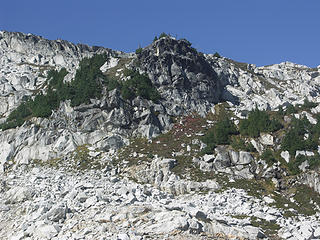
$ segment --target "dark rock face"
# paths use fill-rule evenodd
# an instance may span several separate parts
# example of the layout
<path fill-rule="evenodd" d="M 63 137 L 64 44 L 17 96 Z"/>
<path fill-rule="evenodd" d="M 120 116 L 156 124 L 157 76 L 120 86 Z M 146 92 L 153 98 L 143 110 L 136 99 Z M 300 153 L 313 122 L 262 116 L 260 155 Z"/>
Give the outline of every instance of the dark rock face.
<path fill-rule="evenodd" d="M 167 108 L 169 113 L 173 115 L 178 115 L 192 111 L 196 111 L 202 114 L 209 110 L 213 103 L 217 103 L 221 100 L 222 88 L 216 73 L 203 55 L 195 50 L 187 40 L 179 40 L 169 37 L 159 39 L 144 49 L 143 49 L 137 60 L 140 70 L 146 73 L 152 81 L 159 89 L 164 100 L 164 103 Z"/>

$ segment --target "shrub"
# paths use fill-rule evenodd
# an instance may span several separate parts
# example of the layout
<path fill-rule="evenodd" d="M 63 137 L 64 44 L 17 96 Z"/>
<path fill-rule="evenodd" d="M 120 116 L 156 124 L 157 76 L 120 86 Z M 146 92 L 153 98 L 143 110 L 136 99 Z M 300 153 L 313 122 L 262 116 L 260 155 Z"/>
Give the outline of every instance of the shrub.
<path fill-rule="evenodd" d="M 31 115 L 32 113 L 26 103 L 23 103 L 16 108 L 18 109 L 16 109 L 9 115 L 7 120 L 9 121 L 20 120 L 18 119 L 23 119 Z"/>
<path fill-rule="evenodd" d="M 288 168 L 291 174 L 295 175 L 300 173 L 302 171 L 299 168 L 300 165 L 306 160 L 306 156 L 300 155 L 298 155 L 295 159 L 291 160 L 288 164 Z"/>
<path fill-rule="evenodd" d="M 277 162 L 276 157 L 275 159 L 274 152 L 270 149 L 266 149 L 261 155 L 260 157 L 267 162 L 268 165 L 272 165 Z"/>
<path fill-rule="evenodd" d="M 16 108 L 18 109 L 16 109 L 10 113 L 6 122 L 0 125 L 0 127 L 3 131 L 4 130 L 17 127 L 17 126 L 21 126 L 24 122 L 26 118 L 32 115 L 32 113 L 29 107 L 26 103 L 23 103 Z"/>
<path fill-rule="evenodd" d="M 257 109 L 253 110 L 249 114 L 248 118 L 241 121 L 240 120 L 239 129 L 241 135 L 253 137 L 257 137 L 259 136 L 261 132 L 273 132 L 278 130 L 283 127 L 282 126 L 280 122 L 278 120 L 274 119 L 270 119 L 268 113 L 265 111 L 261 111 Z"/>
<path fill-rule="evenodd" d="M 314 155 L 316 156 L 312 156 L 308 158 L 308 162 L 310 166 L 310 169 L 314 169 L 319 168 L 320 164 L 320 158 L 319 154 Z"/>
<path fill-rule="evenodd" d="M 163 33 L 160 34 L 159 39 L 161 39 L 161 38 L 169 36 L 169 35 L 163 32 Z"/>
<path fill-rule="evenodd" d="M 130 78 L 122 83 L 122 82 L 117 81 L 116 79 L 106 79 L 105 82 L 109 91 L 118 88 L 120 91 L 122 98 L 126 100 L 132 100 L 136 97 L 139 96 L 143 98 L 148 100 L 152 100 L 153 102 L 157 102 L 161 97 L 160 93 L 157 90 L 153 85 L 150 79 L 145 75 L 143 75 L 136 71 L 131 69 L 125 69 L 122 73 L 126 76 Z"/>
<path fill-rule="evenodd" d="M 216 145 L 213 143 L 211 143 L 207 145 L 201 152 L 203 155 L 206 154 L 212 154 L 214 149 L 215 149 Z"/>
<path fill-rule="evenodd" d="M 236 150 L 241 151 L 239 150 L 250 152 L 255 152 L 256 150 L 254 146 L 250 143 L 251 142 L 247 143 L 241 138 L 237 136 L 233 136 L 231 139 L 231 144 L 230 144 L 234 150 Z"/>
<path fill-rule="evenodd" d="M 129 84 L 124 84 L 122 88 L 121 89 L 121 94 L 123 98 L 123 99 L 128 100 L 133 100 L 135 98 L 135 94 L 134 93 L 130 88 L 128 85 Z"/>
<path fill-rule="evenodd" d="M 137 96 L 139 96 L 145 99 L 151 100 L 155 102 L 156 102 L 161 98 L 160 94 L 157 90 L 153 85 L 151 81 L 146 75 L 142 75 L 137 72 L 138 71 L 131 70 L 127 70 L 123 73 L 127 76 L 130 76 L 130 79 L 126 81 L 123 85 L 121 89 L 122 95 L 124 99 L 128 99 L 130 100 Z"/>
<path fill-rule="evenodd" d="M 208 147 L 204 150 L 207 152 L 212 152 L 216 145 L 225 145 L 230 144 L 231 138 L 231 136 L 238 133 L 236 127 L 233 123 L 232 121 L 227 118 L 226 118 L 219 121 L 214 125 L 212 129 L 210 129 L 207 133 L 202 139 L 202 140 L 207 146 Z"/>
<path fill-rule="evenodd" d="M 190 48 L 192 44 L 189 40 L 188 40 L 184 38 L 180 39 L 184 41 L 185 41 Z M 193 47 L 193 49 L 194 49 L 194 48 Z"/>
<path fill-rule="evenodd" d="M 75 78 L 71 83 L 72 92 L 69 92 L 68 97 L 71 101 L 72 106 L 76 106 L 85 103 L 89 103 L 91 98 L 101 98 L 102 86 L 101 80 L 104 80 L 105 78 L 100 69 L 100 67 L 107 61 L 107 57 L 104 53 L 104 55 L 96 55 L 91 58 L 86 58 L 81 61 L 78 69 L 76 73 Z"/>
<path fill-rule="evenodd" d="M 113 90 L 117 88 L 121 89 L 121 85 L 117 80 L 113 79 L 109 80 L 107 82 L 107 88 L 109 91 Z"/>
<path fill-rule="evenodd" d="M 136 49 L 135 53 L 137 54 L 141 54 L 143 49 L 140 47 L 137 49 Z"/>
<path fill-rule="evenodd" d="M 231 120 L 227 119 L 226 119 L 217 123 L 214 129 L 216 143 L 219 144 L 230 144 L 230 136 L 237 133 L 237 130 L 235 126 Z"/>
<path fill-rule="evenodd" d="M 305 148 L 304 143 L 303 136 L 299 135 L 297 130 L 293 129 L 289 130 L 291 131 L 288 131 L 284 138 L 283 138 L 281 146 L 282 150 L 288 150 L 291 155 L 295 155 L 295 152 L 298 150 L 302 150 Z"/>
<path fill-rule="evenodd" d="M 297 109 L 294 107 L 296 106 L 294 106 L 291 104 L 287 106 L 285 113 L 287 115 L 297 113 Z"/>
<path fill-rule="evenodd" d="M 313 102 L 308 101 L 308 99 L 306 99 L 305 98 L 304 103 L 302 106 L 303 109 L 310 109 L 318 106 L 318 104 Z"/>
<path fill-rule="evenodd" d="M 217 58 L 221 58 L 221 55 L 217 52 L 215 52 L 213 56 Z"/>
<path fill-rule="evenodd" d="M 299 167 L 303 162 L 308 161 L 310 170 L 311 169 L 315 169 L 319 167 L 320 165 L 320 158 L 319 154 L 317 154 L 313 156 L 309 156 L 299 155 L 293 160 L 288 163 L 288 167 L 290 172 L 295 175 L 300 173 L 301 171 L 299 168 Z"/>
<path fill-rule="evenodd" d="M 293 118 L 291 128 L 286 134 L 283 139 L 281 145 L 281 149 L 284 150 L 288 150 L 291 155 L 295 155 L 295 152 L 299 150 L 316 150 L 318 146 L 318 138 L 316 133 L 318 132 L 318 127 L 317 125 L 313 126 L 312 125 L 307 119 L 305 116 L 303 119 L 299 119 Z M 305 140 L 303 136 L 307 133 L 312 134 L 313 132 L 313 135 L 309 136 L 309 138 Z"/>

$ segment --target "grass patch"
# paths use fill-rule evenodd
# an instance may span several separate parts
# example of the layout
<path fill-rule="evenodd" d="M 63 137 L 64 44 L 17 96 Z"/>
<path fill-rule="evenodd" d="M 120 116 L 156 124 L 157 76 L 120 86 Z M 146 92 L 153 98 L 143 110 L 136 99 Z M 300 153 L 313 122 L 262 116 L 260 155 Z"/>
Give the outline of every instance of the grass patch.
<path fill-rule="evenodd" d="M 265 235 L 270 238 L 273 239 L 275 238 L 273 237 L 277 237 L 278 230 L 280 229 L 280 226 L 274 222 L 270 221 L 271 222 L 264 220 L 266 219 L 255 218 L 257 217 L 251 217 L 251 222 L 252 226 L 261 228 L 262 229 L 263 229 Z"/>
<path fill-rule="evenodd" d="M 61 158 L 52 158 L 54 159 L 50 159 L 46 161 L 41 160 L 37 159 L 32 160 L 31 164 L 34 166 L 48 167 L 51 168 L 59 169 L 60 167 L 63 163 L 63 159 Z"/>
<path fill-rule="evenodd" d="M 297 211 L 305 215 L 314 215 L 319 209 L 318 210 L 316 206 L 320 206 L 320 198 L 319 194 L 309 187 L 304 185 L 299 185 L 295 188 L 295 192 L 294 199 L 298 202 L 298 206 L 299 210 L 297 208 Z"/>
<path fill-rule="evenodd" d="M 221 175 L 217 179 L 219 183 L 222 187 L 219 191 L 224 191 L 229 188 L 244 189 L 251 196 L 262 199 L 265 196 L 269 196 L 276 201 L 270 204 L 270 205 L 279 209 L 283 210 L 282 213 L 284 217 L 293 217 L 301 214 L 306 216 L 310 216 L 315 214 L 318 210 L 318 206 L 320 206 L 320 198 L 319 194 L 310 188 L 304 185 L 293 186 L 282 192 L 276 192 L 273 184 L 271 181 L 261 180 L 256 180 L 238 179 L 233 182 L 229 182 L 227 177 L 225 175 Z M 289 200 L 294 198 L 294 201 Z"/>
<path fill-rule="evenodd" d="M 102 164 L 99 158 L 100 157 L 96 158 L 89 155 L 90 150 L 87 148 L 90 146 L 86 145 L 80 145 L 82 146 L 78 146 L 74 152 L 72 158 L 72 163 L 74 168 L 78 170 L 82 171 L 90 169 L 103 169 L 105 166 L 105 164 Z"/>
<path fill-rule="evenodd" d="M 69 171 L 76 172 L 80 172 L 93 169 L 97 170 L 102 169 L 106 167 L 107 163 L 103 162 L 101 162 L 101 158 L 99 156 L 95 157 L 90 156 L 89 154 L 90 150 L 88 149 L 89 145 L 81 145 L 76 148 L 67 158 L 55 158 L 44 161 L 37 159 L 32 160 L 31 165 L 34 166 L 38 166 L 59 169 L 65 169 Z"/>
<path fill-rule="evenodd" d="M 221 190 L 219 191 L 223 191 L 230 188 L 243 189 L 248 193 L 248 195 L 258 198 L 263 198 L 264 196 L 268 196 L 269 194 L 275 190 L 275 188 L 271 181 L 262 180 L 250 179 L 252 180 L 246 179 L 237 179 L 233 182 L 230 182 L 227 176 L 226 175 L 222 175 L 220 174 L 219 178 L 217 178 L 218 183 L 222 186 Z"/>
<path fill-rule="evenodd" d="M 122 73 L 126 67 L 126 65 L 130 63 L 133 60 L 130 58 L 119 58 L 118 64 L 114 67 L 107 70 L 104 74 L 108 79 L 122 80 L 120 78 Z M 123 70 L 121 70 L 122 68 Z"/>
<path fill-rule="evenodd" d="M 201 182 L 203 182 L 209 179 L 214 179 L 218 176 L 213 172 L 205 172 L 200 170 L 200 168 L 195 165 L 192 161 L 192 157 L 188 156 L 177 156 L 175 159 L 177 160 L 177 164 L 176 166 L 172 168 L 172 173 L 173 172 L 177 175 L 183 178 L 190 179 L 194 181 Z"/>
<path fill-rule="evenodd" d="M 293 217 L 301 214 L 307 216 L 315 215 L 318 210 L 318 206 L 320 206 L 320 198 L 319 194 L 307 186 L 301 184 L 299 185 L 293 186 L 286 191 L 280 193 L 276 192 L 272 193 L 272 197 L 275 201 L 271 205 L 283 210 L 283 215 L 286 217 Z"/>

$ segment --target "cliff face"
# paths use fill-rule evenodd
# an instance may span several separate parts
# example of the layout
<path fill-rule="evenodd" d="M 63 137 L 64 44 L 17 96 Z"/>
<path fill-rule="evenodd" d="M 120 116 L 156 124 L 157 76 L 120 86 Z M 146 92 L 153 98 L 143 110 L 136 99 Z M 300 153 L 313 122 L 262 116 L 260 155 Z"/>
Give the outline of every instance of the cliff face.
<path fill-rule="evenodd" d="M 68 73 L 64 78 L 63 83 L 72 83 L 82 60 L 100 54 L 106 54 L 106 62 L 99 68 L 103 76 L 95 79 L 101 83 L 101 95 L 77 106 L 68 99 L 60 102 L 48 118 L 27 117 L 21 126 L 0 131 L 0 203 L 0 219 L 8 219 L 5 224 L 0 222 L 0 238 L 7 239 L 40 238 L 57 239 L 70 239 L 79 235 L 85 238 L 108 237 L 112 239 L 143 239 L 144 234 L 159 239 L 167 238 L 174 239 L 177 234 L 190 239 L 208 238 L 212 235 L 254 239 L 279 236 L 285 238 L 310 239 L 320 237 L 320 223 L 316 218 L 320 200 L 316 195 L 304 202 L 298 197 L 304 189 L 299 184 L 306 184 L 319 192 L 317 171 L 309 172 L 308 160 L 297 166 L 304 173 L 297 177 L 289 175 L 288 164 L 300 156 L 317 156 L 317 150 L 299 150 L 293 154 L 282 150 L 280 146 L 286 132 L 290 130 L 293 118 L 302 119 L 306 117 L 309 125 L 316 126 L 320 91 L 320 68 L 314 69 L 288 62 L 260 67 L 198 52 L 186 39 L 178 40 L 169 36 L 161 38 L 135 53 L 125 53 L 104 48 L 71 43 L 63 40 L 50 41 L 35 35 L 2 31 L 0 35 L 0 124 L 5 122 L 10 114 L 22 103 L 40 94 L 46 95 L 49 90 L 48 73 L 52 70 L 66 69 Z M 311 107 L 280 115 L 284 128 L 274 133 L 263 133 L 254 137 L 244 137 L 244 144 L 252 144 L 251 150 L 238 149 L 230 144 L 218 144 L 211 154 L 201 154 L 205 147 L 202 136 L 215 125 L 223 106 L 229 110 L 231 122 L 237 125 L 255 108 L 271 111 L 271 116 L 291 105 L 304 105 L 306 98 Z M 267 161 L 263 153 L 271 148 L 275 153 L 276 160 Z M 152 101 L 145 89 L 160 94 Z M 129 86 L 134 93 L 125 98 L 125 86 Z M 134 76 L 146 81 L 143 89 L 135 80 Z M 303 135 L 306 141 L 313 132 L 307 130 Z M 89 222 L 85 227 L 78 223 L 82 221 Z M 277 191 L 287 192 L 282 198 Z M 12 228 L 14 221 L 19 228 Z M 298 208 L 304 203 L 306 208 Z M 293 185 L 295 190 L 288 190 Z M 290 214 L 299 218 L 293 219 Z"/>

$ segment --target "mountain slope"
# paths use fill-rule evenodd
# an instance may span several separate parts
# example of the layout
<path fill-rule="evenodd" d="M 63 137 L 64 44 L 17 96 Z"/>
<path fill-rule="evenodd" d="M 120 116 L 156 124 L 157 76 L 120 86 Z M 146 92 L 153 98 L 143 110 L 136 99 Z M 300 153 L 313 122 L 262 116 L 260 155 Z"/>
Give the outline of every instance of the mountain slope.
<path fill-rule="evenodd" d="M 0 219 L 7 219 L 1 226 L 0 236 L 4 239 L 41 238 L 45 236 L 52 239 L 70 239 L 80 235 L 87 239 L 102 237 L 114 239 L 144 239 L 144 235 L 156 239 L 184 237 L 188 239 L 210 239 L 210 236 L 239 237 L 252 239 L 277 237 L 307 239 L 320 236 L 320 223 L 317 218 L 320 202 L 318 180 L 319 155 L 318 150 L 320 129 L 318 124 L 320 71 L 288 62 L 260 67 L 209 54 L 199 53 L 187 40 L 164 36 L 134 53 L 125 53 L 104 48 L 73 44 L 63 40 L 50 41 L 34 35 L 1 31 L 0 36 L 0 121 L 1 125 L 0 140 L 1 198 Z M 16 229 L 10 227 L 14 221 L 18 225 Z M 91 224 L 80 225 L 81 221 Z"/>

